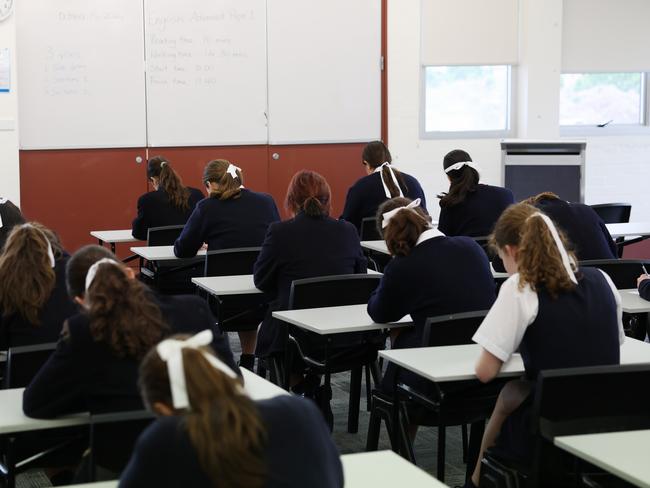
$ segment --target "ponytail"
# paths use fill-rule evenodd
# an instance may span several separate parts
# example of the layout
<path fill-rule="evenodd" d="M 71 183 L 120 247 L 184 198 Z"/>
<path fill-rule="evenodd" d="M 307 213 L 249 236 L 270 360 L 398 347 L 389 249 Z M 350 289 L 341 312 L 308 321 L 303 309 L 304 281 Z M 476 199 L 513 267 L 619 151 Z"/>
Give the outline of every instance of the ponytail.
<path fill-rule="evenodd" d="M 367 164 L 369 168 L 374 169 L 378 168 L 385 163 L 392 163 L 392 158 L 391 153 L 385 144 L 381 141 L 373 141 L 366 145 L 362 153 L 362 161 Z M 392 170 L 403 192 L 396 186 L 390 173 L 391 169 L 383 167 L 380 175 L 383 182 L 390 192 L 391 198 L 400 197 L 402 193 L 408 193 L 408 188 L 400 172 L 394 169 Z"/>
<path fill-rule="evenodd" d="M 385 229 L 381 229 L 383 221 L 383 214 L 400 207 L 403 207 L 412 202 L 408 198 L 398 197 L 387 201 L 379 207 L 377 217 L 378 229 L 382 232 L 390 254 L 394 256 L 408 256 L 416 245 L 419 238 L 422 233 L 431 227 L 431 219 L 424 211 L 421 207 L 402 210 L 392 217 Z"/>
<path fill-rule="evenodd" d="M 207 348 L 200 349 L 186 348 L 182 350 L 187 393 L 190 407 L 187 411 L 180 413 L 184 416 L 183 422 L 203 470 L 211 480 L 215 487 L 242 488 L 258 488 L 264 486 L 267 476 L 267 468 L 265 460 L 266 431 L 254 402 L 241 392 L 242 385 L 240 379 L 235 380 L 214 368 L 204 356 L 204 352 L 212 352 Z M 156 402 L 173 405 L 167 367 L 154 348 L 144 357 L 140 367 L 139 382 L 142 395 L 149 408 Z"/>
<path fill-rule="evenodd" d="M 217 183 L 218 189 L 210 190 L 209 197 L 221 200 L 238 199 L 241 195 L 241 187 L 243 184 L 243 177 L 240 169 L 238 167 L 235 171 L 236 177 L 234 177 L 228 172 L 228 168 L 232 165 L 229 161 L 222 159 L 219 159 L 208 162 L 204 169 L 203 180 L 206 185 L 210 182 Z"/>
<path fill-rule="evenodd" d="M 520 288 L 527 284 L 536 292 L 542 286 L 554 299 L 561 293 L 573 290 L 576 286 L 567 273 L 560 252 L 549 227 L 542 218 L 533 216 L 540 211 L 527 203 L 520 203 L 511 206 L 503 212 L 495 226 L 494 232 L 490 239 L 490 244 L 493 248 L 502 249 L 507 245 L 517 246 L 517 260 Z M 567 250 L 570 259 L 576 262 L 573 253 L 568 251 L 569 247 L 567 239 L 561 231 L 557 229 L 562 244 Z"/>
<path fill-rule="evenodd" d="M 450 179 L 450 187 L 449 192 L 441 196 L 440 205 L 442 208 L 451 207 L 463 202 L 468 194 L 476 191 L 479 181 L 479 174 L 475 169 L 466 165 L 459 169 L 451 171 L 447 173 Z M 472 161 L 471 157 L 466 151 L 460 150 L 453 150 L 444 156 L 443 165 L 444 170 L 455 164 L 461 162 Z"/>
<path fill-rule="evenodd" d="M 151 299 L 144 285 L 138 281 L 127 277 L 121 264 L 102 263 L 98 267 L 94 278 L 85 294 L 85 298 L 89 304 L 90 332 L 95 342 L 104 342 L 116 356 L 139 359 L 168 332 L 169 328 L 165 322 L 158 307 Z"/>
<path fill-rule="evenodd" d="M 190 192 L 188 188 L 184 186 L 180 177 L 171 166 L 169 162 L 164 158 L 159 156 L 150 159 L 148 163 L 148 174 L 150 178 L 157 177 L 159 180 L 159 187 L 167 194 L 172 205 L 183 210 L 187 210 L 190 208 L 189 203 Z"/>

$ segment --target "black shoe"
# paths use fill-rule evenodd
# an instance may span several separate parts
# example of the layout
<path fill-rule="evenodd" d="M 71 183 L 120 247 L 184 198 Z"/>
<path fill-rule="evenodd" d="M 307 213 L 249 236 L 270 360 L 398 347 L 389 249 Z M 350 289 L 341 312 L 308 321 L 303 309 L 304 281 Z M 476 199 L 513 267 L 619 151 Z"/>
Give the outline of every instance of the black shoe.
<path fill-rule="evenodd" d="M 238 364 L 239 366 L 248 370 L 253 371 L 254 369 L 255 360 L 255 356 L 252 354 L 244 354 L 242 353 Z"/>
<path fill-rule="evenodd" d="M 315 400 L 317 404 L 323 415 L 330 432 L 334 431 L 333 430 L 333 413 L 331 407 L 330 401 L 332 397 L 332 391 L 330 387 L 324 385 L 319 387 L 316 391 Z"/>

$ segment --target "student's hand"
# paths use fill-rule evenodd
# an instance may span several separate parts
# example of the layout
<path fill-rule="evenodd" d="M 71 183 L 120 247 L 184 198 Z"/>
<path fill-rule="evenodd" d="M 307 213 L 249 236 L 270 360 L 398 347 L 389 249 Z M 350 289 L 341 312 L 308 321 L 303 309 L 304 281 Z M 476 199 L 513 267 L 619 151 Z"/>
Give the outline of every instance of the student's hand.
<path fill-rule="evenodd" d="M 650 279 L 650 275 L 646 274 L 643 274 L 639 276 L 637 280 L 637 288 L 639 287 L 642 282 L 648 279 Z"/>
<path fill-rule="evenodd" d="M 202 247 L 201 245 L 201 250 L 206 250 L 208 249 L 208 245 L 207 243 L 203 243 Z"/>

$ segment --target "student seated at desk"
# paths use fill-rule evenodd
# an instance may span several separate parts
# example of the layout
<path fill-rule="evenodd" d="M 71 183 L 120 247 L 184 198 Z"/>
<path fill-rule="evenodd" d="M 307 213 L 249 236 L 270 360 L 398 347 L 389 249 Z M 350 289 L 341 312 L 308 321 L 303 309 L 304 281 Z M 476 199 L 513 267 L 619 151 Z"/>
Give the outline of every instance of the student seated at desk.
<path fill-rule="evenodd" d="M 492 240 L 510 276 L 502 286 L 496 301 L 473 338 L 483 348 L 476 366 L 477 378 L 486 383 L 497 376 L 503 364 L 519 349 L 526 369 L 526 379 L 511 381 L 503 388 L 485 431 L 478 463 L 472 477 L 473 484 L 478 486 L 480 471 L 480 460 L 485 449 L 496 443 L 497 449 L 507 457 L 522 463 L 530 463 L 532 441 L 530 437 L 529 416 L 533 400 L 534 382 L 540 370 L 619 364 L 620 346 L 624 339 L 620 296 L 609 277 L 598 268 L 576 268 L 574 256 L 566 250 L 567 242 L 550 218 L 532 206 L 520 202 L 506 210 L 497 223 Z"/>
<path fill-rule="evenodd" d="M 341 218 L 353 224 L 360 233 L 362 220 L 369 217 L 375 217 L 378 207 L 386 200 L 394 197 L 403 196 L 413 199 L 420 198 L 422 207 L 426 209 L 426 202 L 424 192 L 419 182 L 414 177 L 396 170 L 391 167 L 392 158 L 390 152 L 382 141 L 372 141 L 364 149 L 362 155 L 362 161 L 367 173 L 365 177 L 358 180 L 348 191 L 343 212 Z"/>
<path fill-rule="evenodd" d="M 319 412 L 312 403 L 299 397 L 286 395 L 256 402 L 250 399 L 242 388 L 241 381 L 233 371 L 204 346 L 209 343 L 209 331 L 190 338 L 178 337 L 165 340 L 147 354 L 141 363 L 139 383 L 144 402 L 150 410 L 160 416 L 140 436 L 131 459 L 120 480 L 119 488 L 144 487 L 172 487 L 189 486 L 197 488 L 221 486 L 233 488 L 303 488 L 338 488 L 343 486 L 343 474 L 339 454 Z"/>
<path fill-rule="evenodd" d="M 543 192 L 524 201 L 539 209 L 549 216 L 566 235 L 570 243 L 574 246 L 573 250 L 578 260 L 614 259 L 618 257 L 617 247 L 605 224 L 595 211 L 590 206 L 579 203 L 572 203 L 562 200 L 555 194 L 551 192 Z"/>
<path fill-rule="evenodd" d="M 287 340 L 286 328 L 270 316 L 272 311 L 287 309 L 291 285 L 294 280 L 330 275 L 364 273 L 367 269 L 367 262 L 362 252 L 358 235 L 353 225 L 348 222 L 334 219 L 329 216 L 331 192 L 326 179 L 315 172 L 303 170 L 295 174 L 288 188 L 286 204 L 293 217 L 286 221 L 270 224 L 260 254 L 254 268 L 254 285 L 272 297 L 267 315 L 259 330 L 256 351 L 257 357 L 266 357 L 272 354 L 284 352 Z"/>
<path fill-rule="evenodd" d="M 97 246 L 86 246 L 73 255 L 67 265 L 67 282 L 69 293 L 82 308 L 81 312 L 66 321 L 56 349 L 24 392 L 23 409 L 26 415 L 38 418 L 50 418 L 81 411 L 96 413 L 137 410 L 142 408 L 137 386 L 137 370 L 140 360 L 149 349 L 171 333 L 193 333 L 204 330 L 215 330 L 214 319 L 204 300 L 195 296 L 157 296 L 135 278 L 133 270 L 124 266 L 107 249 Z M 113 471 L 119 470 L 128 455 L 128 438 L 117 441 L 121 448 L 109 449 L 113 453 L 105 467 Z M 236 368 L 227 338 L 215 332 L 213 346 L 231 367 Z M 107 436 L 105 442 L 116 438 Z"/>
<path fill-rule="evenodd" d="M 643 274 L 638 277 L 637 282 L 637 286 L 639 293 L 640 297 L 646 300 L 650 301 L 650 275 L 646 274 Z"/>
<path fill-rule="evenodd" d="M 440 204 L 441 208 L 438 227 L 440 231 L 449 236 L 468 236 L 475 237 L 488 236 L 492 231 L 494 225 L 503 211 L 514 202 L 514 197 L 510 189 L 487 185 L 479 183 L 479 173 L 470 156 L 465 150 L 454 150 L 445 155 L 443 162 L 444 170 L 450 182 L 449 192 L 440 195 Z"/>
<path fill-rule="evenodd" d="M 495 284 L 486 255 L 481 248 L 473 239 L 466 237 L 447 237 L 431 225 L 431 218 L 419 205 L 419 201 L 412 201 L 402 198 L 395 198 L 383 204 L 378 211 L 377 220 L 384 228 L 384 235 L 389 252 L 394 257 L 386 267 L 379 285 L 370 298 L 367 309 L 370 316 L 375 322 L 382 323 L 396 322 L 410 313 L 415 327 L 395 329 L 392 334 L 393 349 L 422 347 L 424 324 L 429 317 L 489 309 L 495 299 Z M 382 384 L 386 390 L 392 389 L 395 372 L 394 365 L 390 362 Z M 415 374 L 403 373 L 399 376 L 410 385 L 420 381 Z"/>
<path fill-rule="evenodd" d="M 147 167 L 147 175 L 155 191 L 146 193 L 139 198 L 137 204 L 138 214 L 132 224 L 132 234 L 136 239 L 147 240 L 148 228 L 177 225 L 184 225 L 198 202 L 205 197 L 199 189 L 183 186 L 182 181 L 169 162 L 160 155 L 149 159 Z"/>
<path fill-rule="evenodd" d="M 268 194 L 255 192 L 243 187 L 243 178 L 241 169 L 224 160 L 215 160 L 206 164 L 203 180 L 210 196 L 198 204 L 189 219 L 181 234 L 174 244 L 174 252 L 177 257 L 186 258 L 193 257 L 203 244 L 207 243 L 209 251 L 214 250 L 261 246 L 269 224 L 279 221 L 280 217 L 274 199 Z M 254 354 L 258 321 L 252 324 L 253 330 L 243 330 L 238 333 L 242 349 L 240 365 L 252 371 L 254 364 Z"/>
<path fill-rule="evenodd" d="M 55 234 L 37 222 L 14 226 L 8 238 L 3 252 L 0 256 L 0 351 L 11 347 L 57 342 L 64 320 L 76 313 L 77 308 L 66 292 L 65 269 L 68 258 L 64 253 Z"/>
<path fill-rule="evenodd" d="M 25 220 L 19 208 L 6 198 L 0 197 L 0 252 L 1 252 L 10 233 L 14 226 L 20 224 L 25 223 Z"/>

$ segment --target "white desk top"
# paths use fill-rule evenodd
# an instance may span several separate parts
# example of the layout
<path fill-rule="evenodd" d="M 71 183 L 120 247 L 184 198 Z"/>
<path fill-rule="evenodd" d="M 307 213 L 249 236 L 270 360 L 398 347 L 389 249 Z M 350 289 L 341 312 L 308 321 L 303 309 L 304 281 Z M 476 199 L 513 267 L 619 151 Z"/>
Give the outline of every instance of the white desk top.
<path fill-rule="evenodd" d="M 606 224 L 606 226 L 613 238 L 621 237 L 642 236 L 650 236 L 650 223 L 646 222 L 631 222 L 629 223 Z"/>
<path fill-rule="evenodd" d="M 132 247 L 130 248 L 133 253 L 149 261 L 169 261 L 182 259 L 183 258 L 178 258 L 174 255 L 173 246 L 143 246 L 141 247 Z M 206 249 L 202 249 L 197 252 L 196 257 L 202 257 L 206 255 Z M 187 259 L 193 259 L 192 257 Z"/>
<path fill-rule="evenodd" d="M 601 468 L 638 487 L 650 488 L 650 464 L 647 460 L 647 449 L 650 444 L 650 430 L 603 433 L 556 437 L 554 441 L 555 445 L 588 462 Z"/>
<path fill-rule="evenodd" d="M 447 486 L 392 451 L 380 451 L 349 454 L 341 456 L 343 467 L 346 488 L 394 488 L 398 487 L 419 488 L 441 488 Z"/>
<path fill-rule="evenodd" d="M 640 297 L 637 289 L 627 289 L 623 290 L 619 290 L 621 297 L 623 311 L 627 313 L 646 313 L 650 312 L 650 302 Z"/>
<path fill-rule="evenodd" d="M 132 236 L 132 232 L 131 229 L 126 229 L 124 230 L 115 230 L 93 231 L 90 232 L 90 235 L 106 243 L 117 243 L 132 242 L 136 242 L 139 240 Z"/>
<path fill-rule="evenodd" d="M 86 412 L 50 420 L 36 419 L 25 416 L 22 410 L 22 402 L 23 388 L 0 390 L 0 434 L 30 431 L 84 425 L 88 423 L 89 416 Z M 283 389 L 247 370 L 242 368 L 242 373 L 245 383 L 245 389 L 254 400 L 262 400 L 289 393 Z"/>
<path fill-rule="evenodd" d="M 409 315 L 398 322 L 390 324 L 377 324 L 371 319 L 366 310 L 367 304 L 284 311 L 272 312 L 273 317 L 312 332 L 322 335 L 356 332 L 361 332 L 413 325 Z"/>
<path fill-rule="evenodd" d="M 477 344 L 437 347 L 429 347 L 380 351 L 379 355 L 396 364 L 429 380 L 439 382 L 468 380 L 475 379 L 475 365 L 480 353 L 481 347 Z M 621 348 L 621 364 L 629 364 L 650 363 L 650 344 L 631 338 L 627 337 Z M 503 365 L 498 377 L 511 377 L 521 375 L 525 369 L 520 354 L 514 354 L 508 362 Z"/>
<path fill-rule="evenodd" d="M 68 488 L 117 488 L 119 481 L 115 480 L 113 481 L 97 482 L 91 483 L 68 485 Z"/>

